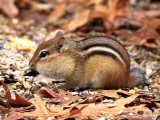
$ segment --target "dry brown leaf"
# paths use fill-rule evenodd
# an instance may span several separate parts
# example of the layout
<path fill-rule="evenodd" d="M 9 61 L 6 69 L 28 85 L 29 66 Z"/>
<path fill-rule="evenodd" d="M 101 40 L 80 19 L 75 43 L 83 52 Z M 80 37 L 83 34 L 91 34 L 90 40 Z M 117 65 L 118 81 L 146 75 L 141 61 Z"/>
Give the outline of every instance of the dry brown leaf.
<path fill-rule="evenodd" d="M 126 36 L 132 36 L 132 37 L 131 41 L 122 42 L 122 44 L 127 45 L 138 45 L 142 46 L 143 45 L 147 47 L 153 48 L 160 49 L 160 46 L 156 45 L 154 42 L 154 40 L 159 39 L 160 39 L 160 35 L 158 31 L 160 25 L 160 21 L 159 23 L 160 19 L 158 18 L 145 18 L 147 19 L 142 19 L 141 21 L 142 25 L 140 29 L 139 29 L 135 32 L 134 33 L 130 33 L 126 31 L 127 32 L 121 31 L 115 31 L 116 34 L 120 34 Z M 150 42 L 148 41 L 149 39 L 150 41 Z M 152 39 L 152 43 L 151 41 Z"/>
<path fill-rule="evenodd" d="M 56 98 L 59 97 L 57 98 L 61 97 L 56 93 L 50 89 L 48 88 L 43 88 L 43 90 L 38 91 L 36 94 L 42 98 Z"/>
<path fill-rule="evenodd" d="M 80 99 L 78 96 L 73 96 L 70 92 L 62 90 L 63 89 L 58 89 L 58 91 L 60 95 L 60 101 L 61 99 L 60 104 L 62 105 L 66 105 L 64 106 L 68 105 L 74 101 L 76 101 Z"/>
<path fill-rule="evenodd" d="M 63 16 L 64 14 L 64 12 L 66 8 L 67 4 L 65 2 L 61 3 L 61 4 L 56 6 L 55 8 L 54 6 L 54 11 L 49 15 L 48 20 L 50 22 L 56 21 L 57 20 Z"/>
<path fill-rule="evenodd" d="M 131 15 L 132 13 L 132 19 L 134 19 L 134 21 L 138 21 L 137 22 L 142 20 L 140 19 L 149 18 L 155 18 L 159 16 L 160 16 L 160 10 L 148 10 L 150 11 L 146 10 L 148 11 L 144 10 L 136 10 L 132 11 Z"/>
<path fill-rule="evenodd" d="M 130 7 L 129 0 L 121 0 L 107 1 L 107 2 L 103 0 L 98 1 L 92 0 L 88 2 L 86 1 L 80 2 L 84 4 L 75 4 L 75 2 L 70 2 L 71 6 L 70 4 L 69 9 L 71 9 L 74 7 L 73 11 L 71 11 L 75 14 L 74 17 L 70 17 L 72 18 L 69 22 L 64 25 L 63 26 L 64 30 L 69 31 L 73 31 L 83 26 L 97 18 L 102 18 L 104 22 L 106 29 L 113 29 L 117 28 L 122 25 L 124 25 L 127 20 L 125 19 L 124 21 L 124 17 L 125 18 L 130 16 Z M 114 21 L 118 21 L 114 23 Z M 78 3 L 77 1 L 76 3 Z M 88 29 L 87 27 L 86 29 Z"/>
<path fill-rule="evenodd" d="M 60 93 L 55 93 L 55 92 L 48 88 L 44 88 L 43 90 L 37 92 L 36 94 L 42 98 L 52 98 L 48 100 L 47 103 L 47 104 L 51 105 L 54 104 L 58 105 L 57 104 L 59 105 L 66 106 L 75 101 L 79 99 L 79 98 L 78 96 L 74 96 L 69 92 L 65 91 L 61 89 L 58 89 L 58 92 Z"/>
<path fill-rule="evenodd" d="M 17 7 L 15 5 L 15 0 L 0 0 L 0 8 L 4 13 L 10 17 L 16 17 L 14 16 L 18 15 L 19 11 Z"/>
<path fill-rule="evenodd" d="M 138 95 L 133 95 L 127 98 L 121 98 L 114 102 L 115 105 L 117 105 L 113 108 L 108 108 L 107 104 L 89 104 L 85 109 L 81 111 L 81 115 L 86 118 L 87 118 L 86 113 L 89 114 L 93 114 L 99 116 L 104 116 L 101 114 L 102 112 L 105 113 L 107 116 L 107 114 L 109 115 L 110 113 L 116 115 L 122 110 L 123 110 L 123 114 L 125 113 L 129 113 L 131 112 L 135 114 L 137 114 L 138 110 L 143 110 L 145 109 L 144 113 L 147 114 L 152 114 L 149 116 L 154 116 L 151 111 L 151 110 L 145 108 L 147 107 L 144 107 L 144 105 L 135 106 L 126 108 L 125 105 L 126 104 L 127 104 L 135 100 L 135 97 L 136 99 Z M 81 105 L 77 105 L 77 107 L 79 106 Z"/>
<path fill-rule="evenodd" d="M 50 113 L 50 112 L 46 107 L 46 103 L 47 99 L 43 101 L 41 99 L 39 96 L 36 96 L 36 99 L 34 103 L 32 104 L 35 105 L 36 110 L 31 112 L 27 112 L 23 113 L 17 112 L 18 115 L 31 116 L 36 116 L 40 118 L 49 118 L 47 117 L 54 115 Z"/>
<path fill-rule="evenodd" d="M 53 113 L 60 113 L 64 111 L 64 106 L 51 106 L 47 108 L 47 109 Z"/>
<path fill-rule="evenodd" d="M 59 94 L 63 97 L 73 97 L 73 96 L 70 92 L 62 90 L 63 89 L 58 89 Z"/>
<path fill-rule="evenodd" d="M 15 112 L 19 115 L 30 116 L 37 116 L 39 118 L 48 119 L 46 118 L 53 116 L 51 117 L 57 116 L 55 117 L 62 116 L 60 117 L 66 116 L 66 118 L 68 114 L 70 109 L 65 109 L 64 111 L 63 107 L 60 106 L 60 108 L 56 106 L 46 107 L 46 105 L 47 99 L 43 101 L 41 99 L 39 96 L 36 96 L 36 99 L 34 103 L 32 104 L 35 105 L 36 109 L 35 111 L 22 113 L 20 112 Z M 55 109 L 59 108 L 58 109 L 58 110 Z"/>
<path fill-rule="evenodd" d="M 69 117 L 74 116 L 72 115 L 80 114 L 82 110 L 86 107 L 88 106 L 86 105 L 82 106 L 81 108 L 73 107 L 70 111 Z"/>
<path fill-rule="evenodd" d="M 1 97 L 0 100 L 0 105 L 1 105 L 6 108 L 10 109 L 11 107 L 9 103 L 4 101 Z"/>
<path fill-rule="evenodd" d="M 95 96 L 91 97 L 93 98 L 88 98 L 81 103 L 82 104 L 88 104 L 93 103 L 97 103 L 97 100 L 99 102 L 103 101 L 103 100 L 105 96 L 101 95 L 97 95 Z"/>
<path fill-rule="evenodd" d="M 116 0 L 112 1 L 108 1 L 108 3 L 104 5 L 100 4 L 102 3 L 96 4 L 95 9 L 92 14 L 91 17 L 94 18 L 99 17 L 104 19 L 104 22 L 113 22 L 116 18 L 117 17 L 129 17 L 130 15 L 130 10 L 129 6 L 130 8 L 129 0 Z"/>
<path fill-rule="evenodd" d="M 32 104 L 33 103 L 31 103 L 27 101 L 21 97 L 16 93 L 10 91 L 6 84 L 2 81 L 1 80 L 2 85 L 5 90 L 7 98 L 7 102 L 11 105 L 25 106 L 28 106 Z"/>
<path fill-rule="evenodd" d="M 77 12 L 73 18 L 71 22 L 67 23 L 67 27 L 66 31 L 71 31 L 75 30 L 80 27 L 87 23 L 89 20 L 89 18 L 90 10 L 86 10 L 78 12 Z"/>
<path fill-rule="evenodd" d="M 13 111 L 13 112 L 9 114 L 9 116 L 2 120 L 16 120 L 21 119 L 25 116 L 19 115 L 17 115 L 16 112 Z"/>
<path fill-rule="evenodd" d="M 157 31 L 157 29 L 160 24 L 160 19 L 156 18 L 149 18 L 147 19 L 142 19 L 143 23 L 141 28 L 140 29 L 136 31 L 135 35 L 139 33 L 141 37 L 144 36 L 144 38 L 149 39 L 160 39 L 160 35 Z M 136 41 L 141 40 L 141 38 L 140 38 Z"/>
<path fill-rule="evenodd" d="M 101 4 L 96 5 L 90 17 L 90 20 L 96 18 L 102 18 L 104 22 L 104 24 L 107 30 L 117 29 L 119 27 L 125 24 L 127 20 L 128 19 L 125 19 L 130 17 L 130 7 L 129 0 L 116 0 L 112 1 L 107 1 L 109 2 L 103 5 Z"/>

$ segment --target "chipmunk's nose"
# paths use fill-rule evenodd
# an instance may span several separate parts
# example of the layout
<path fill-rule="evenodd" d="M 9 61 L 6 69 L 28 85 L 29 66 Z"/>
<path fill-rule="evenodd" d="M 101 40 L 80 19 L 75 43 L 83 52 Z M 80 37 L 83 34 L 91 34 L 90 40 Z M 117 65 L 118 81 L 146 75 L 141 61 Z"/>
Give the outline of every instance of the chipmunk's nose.
<path fill-rule="evenodd" d="M 29 67 L 28 69 L 23 72 L 25 73 L 24 76 L 34 76 L 34 77 L 40 73 L 32 67 Z"/>

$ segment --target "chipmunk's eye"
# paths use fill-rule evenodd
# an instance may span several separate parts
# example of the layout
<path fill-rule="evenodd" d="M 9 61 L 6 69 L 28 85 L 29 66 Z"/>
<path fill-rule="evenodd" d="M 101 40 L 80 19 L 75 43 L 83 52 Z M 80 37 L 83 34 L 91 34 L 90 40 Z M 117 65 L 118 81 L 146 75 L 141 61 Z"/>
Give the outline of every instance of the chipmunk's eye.
<path fill-rule="evenodd" d="M 46 51 L 42 51 L 40 54 L 40 58 L 45 57 L 50 53 Z"/>

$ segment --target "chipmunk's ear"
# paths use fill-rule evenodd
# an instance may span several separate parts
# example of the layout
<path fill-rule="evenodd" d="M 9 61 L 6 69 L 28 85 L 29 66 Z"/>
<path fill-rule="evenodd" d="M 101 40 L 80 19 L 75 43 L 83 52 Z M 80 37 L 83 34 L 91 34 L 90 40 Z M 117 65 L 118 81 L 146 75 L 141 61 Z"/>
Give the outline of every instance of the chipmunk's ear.
<path fill-rule="evenodd" d="M 65 37 L 61 36 L 63 37 L 59 37 L 57 41 L 57 46 L 59 50 L 62 46 L 64 46 L 65 41 Z"/>
<path fill-rule="evenodd" d="M 62 30 L 56 30 L 55 33 L 55 37 L 59 37 L 57 38 L 62 37 L 64 36 L 64 31 Z"/>
<path fill-rule="evenodd" d="M 58 50 L 60 50 L 62 46 L 63 46 L 65 41 L 64 32 L 63 30 L 56 30 L 54 33 L 54 38 L 56 38 L 55 44 L 57 45 Z"/>

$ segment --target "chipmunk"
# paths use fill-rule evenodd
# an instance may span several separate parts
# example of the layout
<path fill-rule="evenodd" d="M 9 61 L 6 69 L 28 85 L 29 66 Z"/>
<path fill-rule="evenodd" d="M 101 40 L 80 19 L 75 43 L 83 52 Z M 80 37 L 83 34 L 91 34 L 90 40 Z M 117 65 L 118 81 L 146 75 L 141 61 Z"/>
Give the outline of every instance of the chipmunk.
<path fill-rule="evenodd" d="M 40 44 L 37 49 L 29 63 L 29 65 L 35 69 L 40 73 L 48 77 L 56 79 L 65 79 L 65 83 L 64 88 L 65 90 L 79 88 L 86 89 L 84 88 L 103 89 L 112 89 L 128 87 L 132 86 L 136 86 L 139 82 L 135 78 L 130 72 L 130 59 L 128 54 L 126 50 L 122 44 L 118 41 L 109 37 L 105 36 L 91 36 L 79 41 L 76 41 L 65 37 L 63 30 L 58 30 L 55 35 L 55 37 L 51 39 Z"/>

